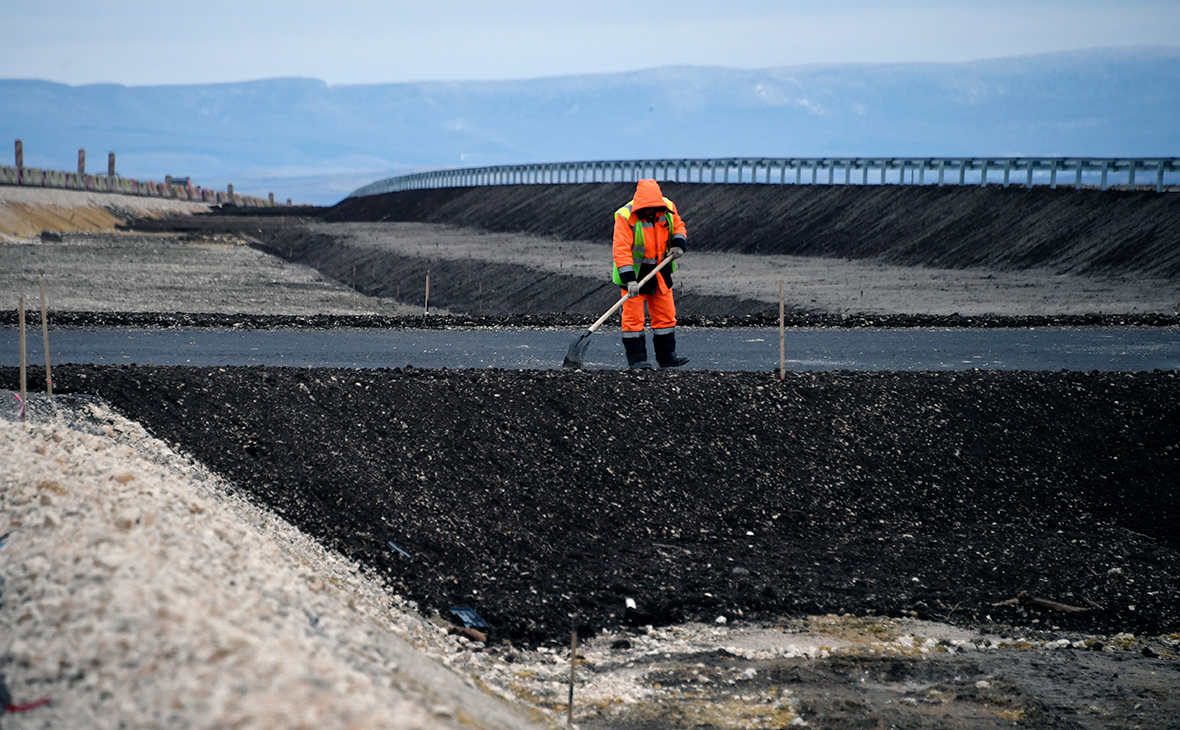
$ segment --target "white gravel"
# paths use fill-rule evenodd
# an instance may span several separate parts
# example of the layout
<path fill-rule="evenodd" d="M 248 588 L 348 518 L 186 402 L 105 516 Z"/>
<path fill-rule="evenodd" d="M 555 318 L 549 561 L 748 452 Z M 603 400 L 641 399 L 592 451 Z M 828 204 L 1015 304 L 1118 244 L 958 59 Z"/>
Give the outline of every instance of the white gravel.
<path fill-rule="evenodd" d="M 161 727 L 309 728 L 530 727 L 515 710 L 475 686 L 475 680 L 445 667 L 467 644 L 410 611 L 352 563 L 328 551 L 274 515 L 230 494 L 217 477 L 103 406 L 76 398 L 33 399 L 30 423 L 20 424 L 10 401 L 0 409 L 0 534 L 11 533 L 0 550 L 0 575 L 5 576 L 0 614 L 0 669 L 16 704 L 51 697 L 49 705 L 4 718 L 4 728 Z"/>

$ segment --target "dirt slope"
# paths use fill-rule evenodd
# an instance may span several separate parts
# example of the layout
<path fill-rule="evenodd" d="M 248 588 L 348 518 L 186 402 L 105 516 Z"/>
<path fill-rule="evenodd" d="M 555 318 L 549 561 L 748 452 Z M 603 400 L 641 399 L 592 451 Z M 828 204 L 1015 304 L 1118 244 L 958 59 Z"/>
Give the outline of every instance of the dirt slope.
<path fill-rule="evenodd" d="M 986 267 L 1006 271 L 1045 267 L 1061 273 L 1088 274 L 1136 273 L 1147 276 L 1180 277 L 1180 195 L 1168 193 L 1003 187 L 726 185 L 665 183 L 661 186 L 686 217 L 692 250 L 873 259 L 889 263 L 949 268 Z M 634 185 L 615 184 L 509 186 L 415 191 L 344 200 L 324 215 L 325 221 L 418 221 L 472 227 L 495 232 L 521 232 L 572 240 L 610 240 L 611 211 L 632 197 Z"/>
<path fill-rule="evenodd" d="M 187 215 L 210 210 L 210 205 L 185 201 L 116 194 L 46 188 L 6 186 L 0 186 L 0 241 L 33 237 L 45 230 L 56 232 L 69 231 L 112 231 L 119 225 L 137 217 L 160 217 L 166 215 Z"/>
<path fill-rule="evenodd" d="M 982 622 L 991 620 L 1093 631 L 1164 632 L 1180 628 L 1180 537 L 1175 496 L 1180 465 L 1180 383 L 1174 373 L 838 373 L 789 375 L 784 382 L 765 374 L 657 373 L 342 371 L 259 368 L 112 368 L 69 366 L 55 370 L 55 390 L 97 393 L 158 436 L 183 448 L 326 544 L 379 569 L 405 594 L 435 608 L 471 603 L 503 636 L 536 640 L 560 635 L 575 611 L 589 627 L 846 611 Z M 1104 607 L 1075 617 L 994 605 L 1023 591 L 1067 604 Z M 414 556 L 408 560 L 386 545 L 389 540 Z M 17 375 L 10 368 L 0 374 L 9 388 Z"/>

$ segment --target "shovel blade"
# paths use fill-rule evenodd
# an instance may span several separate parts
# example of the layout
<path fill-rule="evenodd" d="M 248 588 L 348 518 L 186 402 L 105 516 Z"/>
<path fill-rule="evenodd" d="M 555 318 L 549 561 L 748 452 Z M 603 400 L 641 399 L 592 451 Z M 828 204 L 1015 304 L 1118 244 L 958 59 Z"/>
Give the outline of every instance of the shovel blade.
<path fill-rule="evenodd" d="M 577 339 L 570 347 L 565 357 L 563 364 L 563 368 L 569 368 L 580 369 L 582 366 L 582 360 L 589 343 L 592 331 L 588 330 Z"/>

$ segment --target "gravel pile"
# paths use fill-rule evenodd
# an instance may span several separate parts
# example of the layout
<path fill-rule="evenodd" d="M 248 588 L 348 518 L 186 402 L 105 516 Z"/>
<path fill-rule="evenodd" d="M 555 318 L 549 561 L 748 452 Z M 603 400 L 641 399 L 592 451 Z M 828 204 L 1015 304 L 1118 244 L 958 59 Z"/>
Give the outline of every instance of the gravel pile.
<path fill-rule="evenodd" d="M 517 728 L 529 726 L 512 711 L 430 656 L 450 662 L 461 642 L 420 616 L 357 565 L 324 548 L 269 512 L 229 493 L 224 482 L 108 408 L 85 399 L 60 397 L 33 399 L 30 424 L 21 424 L 9 403 L 0 418 L 0 534 L 6 535 L 0 554 L 3 591 L 0 607 L 0 670 L 16 706 L 49 697 L 49 704 L 4 718 L 5 728 L 157 727 L 324 728 L 449 727 Z"/>

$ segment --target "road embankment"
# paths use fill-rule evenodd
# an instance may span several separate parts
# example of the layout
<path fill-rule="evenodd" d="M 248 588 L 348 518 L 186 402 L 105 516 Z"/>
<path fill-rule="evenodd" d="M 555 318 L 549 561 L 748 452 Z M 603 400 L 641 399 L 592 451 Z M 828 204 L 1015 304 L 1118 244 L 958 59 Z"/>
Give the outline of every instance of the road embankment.
<path fill-rule="evenodd" d="M 982 267 L 1005 271 L 1045 268 L 1066 274 L 1180 277 L 1180 194 L 1169 193 L 1001 187 L 742 185 L 663 183 L 664 193 L 675 201 L 687 223 L 692 250 L 863 259 L 910 266 L 918 265 L 952 269 Z M 390 221 L 439 223 L 497 232 L 524 233 L 567 240 L 610 241 L 613 211 L 631 197 L 635 187 L 628 183 L 513 186 L 421 190 L 347 199 L 323 214 L 324 221 Z"/>

